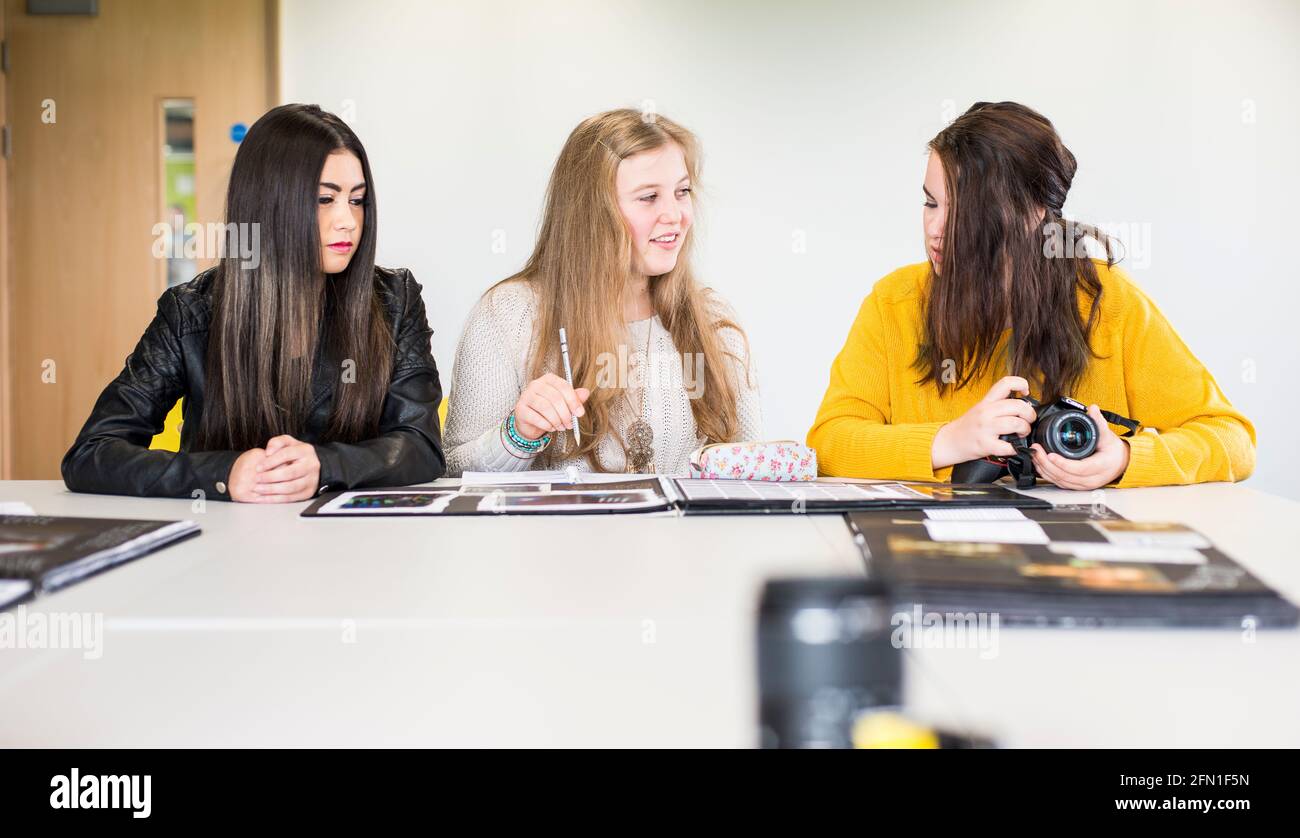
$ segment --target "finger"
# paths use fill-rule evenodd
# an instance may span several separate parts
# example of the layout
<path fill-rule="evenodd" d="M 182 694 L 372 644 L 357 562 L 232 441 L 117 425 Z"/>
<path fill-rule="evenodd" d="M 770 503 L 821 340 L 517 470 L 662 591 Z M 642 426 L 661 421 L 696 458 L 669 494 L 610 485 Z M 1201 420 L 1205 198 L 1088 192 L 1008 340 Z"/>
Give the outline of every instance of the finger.
<path fill-rule="evenodd" d="M 1017 453 L 1013 445 L 1005 440 L 995 439 L 989 446 L 989 451 L 987 455 L 1007 457 L 1015 456 Z"/>
<path fill-rule="evenodd" d="M 539 439 L 546 434 L 546 429 L 550 426 L 550 422 L 530 405 L 526 404 L 521 408 L 516 410 L 516 421 L 517 425 L 521 423 L 541 432 L 532 437 L 531 433 L 519 427 L 520 434 L 526 439 L 532 440 Z"/>
<path fill-rule="evenodd" d="M 1055 471 L 1046 460 L 1042 452 L 1041 446 L 1035 445 L 1031 446 L 1032 454 L 1032 460 L 1037 476 L 1049 482 L 1056 483 L 1055 476 Z"/>
<path fill-rule="evenodd" d="M 586 388 L 578 388 L 574 391 L 579 400 L 585 404 L 585 402 L 590 396 L 590 390 Z"/>
<path fill-rule="evenodd" d="M 288 445 L 292 445 L 298 441 L 290 435 L 285 434 L 273 437 L 267 442 L 266 451 L 268 455 Z"/>
<path fill-rule="evenodd" d="M 313 449 L 310 445 L 296 442 L 278 450 L 264 459 L 257 469 L 258 473 L 265 473 L 283 464 L 301 459 L 307 455 L 308 449 Z"/>
<path fill-rule="evenodd" d="M 260 479 L 260 475 L 273 470 L 296 460 L 292 448 L 287 447 L 278 449 L 275 453 L 266 457 L 258 464 L 254 470 L 257 479 Z"/>
<path fill-rule="evenodd" d="M 542 426 L 547 432 L 553 432 L 562 427 L 563 425 L 559 410 L 554 402 L 543 393 L 536 393 L 533 398 L 532 404 L 534 408 L 545 420 Z"/>
<path fill-rule="evenodd" d="M 260 493 L 255 490 L 251 492 L 246 502 L 258 504 L 264 504 L 283 503 L 287 501 L 282 495 L 266 494 Z"/>
<path fill-rule="evenodd" d="M 1042 445 L 1038 443 L 1030 445 L 1035 466 L 1042 473 L 1047 474 L 1049 473 L 1061 476 L 1061 472 L 1050 459 Z"/>
<path fill-rule="evenodd" d="M 309 478 L 305 477 L 295 480 L 265 485 L 254 486 L 254 491 L 262 495 L 276 495 L 280 496 L 300 494 L 309 488 Z"/>
<path fill-rule="evenodd" d="M 283 504 L 296 502 L 311 497 L 311 493 L 303 493 L 294 496 L 265 494 L 267 495 L 256 495 L 248 502 L 259 504 Z"/>
<path fill-rule="evenodd" d="M 544 388 L 548 387 L 562 392 L 567 389 L 573 389 L 566 379 L 558 375 L 552 373 L 548 373 L 539 378 L 535 383 Z"/>
<path fill-rule="evenodd" d="M 1027 380 L 1018 376 L 1006 376 L 996 382 L 984 397 L 984 401 L 990 402 L 1010 398 L 1014 392 L 1027 393 L 1029 388 Z"/>
<path fill-rule="evenodd" d="M 1039 476 L 1060 488 L 1069 489 L 1078 488 L 1073 477 L 1062 472 L 1051 463 L 1042 447 L 1035 445 L 1033 457 L 1035 468 Z"/>
<path fill-rule="evenodd" d="M 1098 446 L 1100 447 L 1104 443 L 1108 445 L 1119 438 L 1110 427 L 1109 424 L 1102 415 L 1098 405 L 1093 404 L 1089 407 L 1087 413 L 1093 419 L 1099 430 Z"/>
<path fill-rule="evenodd" d="M 570 417 L 581 414 L 582 406 L 572 388 L 565 382 L 561 381 L 557 384 L 552 385 L 546 394 L 554 403 L 558 399 L 557 407 L 566 426 L 569 422 Z"/>
<path fill-rule="evenodd" d="M 556 388 L 548 386 L 539 392 L 539 397 L 544 399 L 550 404 L 557 422 L 556 429 L 568 427 L 572 415 L 567 402 L 563 396 Z"/>
<path fill-rule="evenodd" d="M 1020 417 L 1030 424 L 1036 421 L 1037 417 L 1036 410 L 1026 401 L 1019 399 L 1009 401 L 1014 409 L 1014 414 Z"/>
<path fill-rule="evenodd" d="M 1009 434 L 1013 434 L 1024 437 L 1029 435 L 1032 429 L 1030 423 L 1024 419 L 1018 416 L 1000 416 L 993 419 L 992 426 L 998 435 Z"/>
<path fill-rule="evenodd" d="M 1058 454 L 1052 453 L 1048 455 L 1048 460 L 1055 468 L 1063 473 L 1078 479 L 1083 479 L 1094 476 L 1102 470 L 1104 464 L 1097 462 L 1096 455 L 1080 460 L 1072 460 L 1062 457 Z"/>
<path fill-rule="evenodd" d="M 1020 418 L 1029 423 L 1033 423 L 1036 419 L 1036 412 L 1030 404 L 1022 399 L 1013 398 L 990 402 L 989 413 L 994 416 L 1012 416 Z"/>
<path fill-rule="evenodd" d="M 306 461 L 302 459 L 287 463 L 258 475 L 256 484 L 270 484 L 299 479 L 306 476 L 313 471 L 312 465 Z"/>
<path fill-rule="evenodd" d="M 241 474 L 247 471 L 256 472 L 258 468 L 265 460 L 266 452 L 262 449 L 250 449 L 242 455 L 237 461 Z M 248 457 L 249 453 L 253 456 Z"/>
<path fill-rule="evenodd" d="M 542 419 L 537 425 L 545 431 L 555 431 L 561 424 L 554 404 L 539 394 L 535 394 L 530 398 L 529 405 Z"/>
<path fill-rule="evenodd" d="M 571 415 L 581 417 L 586 413 L 583 405 L 584 399 L 579 398 L 576 390 L 565 381 L 565 386 L 560 391 L 565 398 Z"/>

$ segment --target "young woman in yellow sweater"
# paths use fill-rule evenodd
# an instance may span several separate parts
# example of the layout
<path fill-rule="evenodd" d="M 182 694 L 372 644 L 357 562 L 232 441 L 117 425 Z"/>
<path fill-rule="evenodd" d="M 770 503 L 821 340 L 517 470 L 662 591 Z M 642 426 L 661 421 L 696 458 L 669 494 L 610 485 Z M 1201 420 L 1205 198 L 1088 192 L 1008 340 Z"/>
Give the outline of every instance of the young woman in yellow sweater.
<path fill-rule="evenodd" d="M 1021 104 L 979 102 L 933 139 L 925 177 L 924 235 L 929 261 L 899 269 L 880 280 L 868 295 L 831 370 L 829 386 L 808 437 L 825 475 L 936 481 L 949 481 L 955 463 L 1016 453 L 1003 434 L 1027 435 L 1037 414 L 1018 394 L 1031 394 L 1045 404 L 1062 395 L 1084 403 L 1100 431 L 1095 453 L 1081 460 L 1066 459 L 1033 444 L 1033 464 L 1040 477 L 1066 489 L 1085 489 L 1243 480 L 1253 471 L 1256 434 L 1148 297 L 1115 266 L 1111 242 L 1095 228 L 1063 219 L 1062 210 L 1077 164 L 1048 119 Z M 1132 437 L 1120 437 L 1104 420 L 1099 407 L 1139 420 L 1144 427 Z M 1105 247 L 1106 261 L 1090 259 L 1084 248 L 1089 237 Z"/>

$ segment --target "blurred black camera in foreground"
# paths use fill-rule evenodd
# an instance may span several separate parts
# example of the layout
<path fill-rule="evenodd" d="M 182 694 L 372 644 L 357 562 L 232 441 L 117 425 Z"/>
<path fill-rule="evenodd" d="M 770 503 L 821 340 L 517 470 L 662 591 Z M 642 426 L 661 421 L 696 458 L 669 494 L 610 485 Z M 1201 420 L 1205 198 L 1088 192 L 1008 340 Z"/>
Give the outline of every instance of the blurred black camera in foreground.
<path fill-rule="evenodd" d="M 994 744 L 987 738 L 935 729 L 909 718 L 903 711 L 903 649 L 894 641 L 895 603 L 884 583 L 863 576 L 774 579 L 765 584 L 760 602 L 757 625 L 760 746 L 764 748 L 988 748 Z"/>
<path fill-rule="evenodd" d="M 852 727 L 859 714 L 877 708 L 899 708 L 902 703 L 902 652 L 890 643 L 892 603 L 882 583 L 862 577 L 773 579 L 765 585 L 759 607 L 757 632 L 758 672 L 760 699 L 760 745 L 766 748 L 851 748 Z"/>
<path fill-rule="evenodd" d="M 1046 453 L 1055 453 L 1070 460 L 1083 460 L 1095 452 L 1101 432 L 1083 404 L 1064 396 L 1045 406 L 1030 396 L 1019 397 L 1034 408 L 1036 415 L 1029 436 L 1001 435 L 1001 439 L 1011 444 L 1017 453 L 1012 456 L 977 459 L 958 464 L 953 469 L 951 482 L 955 484 L 991 483 L 1008 474 L 1015 479 L 1018 488 L 1032 488 L 1036 476 L 1031 447 L 1035 443 L 1040 444 Z M 1127 429 L 1121 436 L 1132 436 L 1139 426 L 1139 422 L 1103 409 L 1102 416 L 1109 422 Z"/>

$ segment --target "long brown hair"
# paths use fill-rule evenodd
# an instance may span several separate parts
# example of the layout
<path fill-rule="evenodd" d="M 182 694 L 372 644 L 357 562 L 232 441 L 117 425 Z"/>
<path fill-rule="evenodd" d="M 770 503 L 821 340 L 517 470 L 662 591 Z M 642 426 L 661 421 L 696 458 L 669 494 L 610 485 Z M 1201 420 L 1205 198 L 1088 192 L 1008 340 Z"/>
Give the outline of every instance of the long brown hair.
<path fill-rule="evenodd" d="M 918 383 L 934 383 L 942 393 L 949 387 L 961 388 L 983 375 L 992 363 L 1003 329 L 1010 325 L 1013 333 L 1005 352 L 1006 372 L 1023 376 L 1044 400 L 1067 394 L 1078 382 L 1094 354 L 1089 341 L 1099 313 L 1102 287 L 1094 264 L 1086 251 L 1086 240 L 1093 239 L 1103 247 L 1108 267 L 1115 262 L 1113 241 L 1095 227 L 1066 219 L 1061 214 L 1078 163 L 1047 118 L 1021 104 L 978 102 L 938 134 L 927 146 L 942 164 L 948 199 L 940 271 L 931 267 L 923 317 L 923 331 L 914 367 L 921 375 Z M 1090 301 L 1086 320 L 1080 312 L 1079 294 Z M 955 363 L 955 376 L 946 372 Z"/>
<path fill-rule="evenodd" d="M 592 116 L 573 129 L 558 157 L 547 189 L 543 219 L 535 248 L 522 270 L 501 282 L 528 282 L 535 291 L 539 306 L 530 358 L 529 379 L 559 370 L 558 329 L 566 327 L 575 386 L 592 390 L 581 421 L 582 446 L 573 450 L 567 434 L 543 456 L 547 462 L 583 455 L 595 471 L 609 470 L 597 453 L 602 440 L 612 433 L 626 451 L 626 441 L 612 420 L 613 411 L 622 400 L 626 382 L 618 380 L 613 387 L 597 387 L 598 359 L 613 354 L 629 340 L 623 312 L 627 289 L 636 277 L 633 241 L 616 200 L 616 176 L 621 160 L 674 143 L 682 149 L 691 183 L 696 186 L 700 166 L 699 143 L 689 131 L 661 115 L 646 116 L 634 109 L 620 109 Z M 729 320 L 719 318 L 708 300 L 708 291 L 697 284 L 690 263 L 693 235 L 688 233 L 673 271 L 650 280 L 649 291 L 654 309 L 683 357 L 704 357 L 701 397 L 689 400 L 698 432 L 710 442 L 732 441 L 738 432 L 737 382 L 718 330 L 741 327 Z"/>
<path fill-rule="evenodd" d="M 314 362 L 319 350 L 335 365 L 351 359 L 357 366 L 355 383 L 336 382 L 330 423 L 321 441 L 353 442 L 375 436 L 391 373 L 394 343 L 377 294 L 374 262 L 377 232 L 374 184 L 366 152 L 353 131 L 339 118 L 313 105 L 289 104 L 272 109 L 255 122 L 242 141 L 231 172 L 226 202 L 227 232 L 235 232 L 242 225 L 258 224 L 260 248 L 256 265 L 230 245 L 215 272 L 212 319 L 205 362 L 207 385 L 195 447 L 199 450 L 259 448 L 277 434 L 303 435 L 311 404 Z M 317 204 L 320 176 L 329 153 L 346 149 L 359 158 L 366 183 L 364 222 L 357 250 L 343 273 L 323 275 Z"/>

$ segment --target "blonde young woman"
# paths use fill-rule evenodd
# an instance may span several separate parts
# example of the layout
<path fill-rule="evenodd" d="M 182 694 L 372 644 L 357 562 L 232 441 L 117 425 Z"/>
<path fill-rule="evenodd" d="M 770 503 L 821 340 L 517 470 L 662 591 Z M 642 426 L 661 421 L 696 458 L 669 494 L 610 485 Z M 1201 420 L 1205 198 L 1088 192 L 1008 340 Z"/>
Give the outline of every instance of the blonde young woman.
<path fill-rule="evenodd" d="M 690 452 L 701 444 L 761 438 L 759 401 L 746 338 L 730 308 L 717 294 L 697 284 L 689 258 L 694 211 L 692 192 L 700 164 L 695 136 L 667 118 L 619 109 L 585 119 L 568 137 L 551 176 L 537 246 L 522 271 L 491 287 L 471 312 L 457 351 L 446 431 L 448 473 L 578 467 L 580 471 L 685 473 Z M 558 337 L 565 328 L 574 386 L 567 382 Z M 577 417 L 580 445 L 570 427 Z"/>

